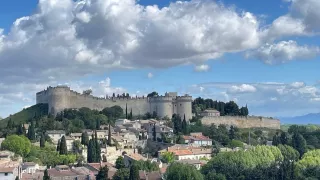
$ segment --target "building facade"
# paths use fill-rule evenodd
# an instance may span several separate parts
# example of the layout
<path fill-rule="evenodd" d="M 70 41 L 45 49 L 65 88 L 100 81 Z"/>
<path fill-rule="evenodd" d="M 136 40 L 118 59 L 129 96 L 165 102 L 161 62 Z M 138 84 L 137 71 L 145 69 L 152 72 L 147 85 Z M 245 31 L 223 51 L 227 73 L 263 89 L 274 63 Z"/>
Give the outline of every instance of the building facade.
<path fill-rule="evenodd" d="M 127 106 L 127 109 L 132 110 L 133 115 L 142 115 L 149 112 L 150 113 L 156 112 L 159 117 L 166 117 L 171 118 L 173 114 L 178 114 L 182 117 L 186 116 L 187 121 L 192 118 L 192 97 L 188 95 L 181 96 L 177 96 L 177 93 L 166 93 L 165 96 L 158 96 L 149 98 L 145 97 L 108 97 L 100 98 L 85 94 L 81 94 L 70 89 L 70 87 L 64 86 L 58 86 L 56 87 L 48 87 L 47 89 L 37 93 L 36 96 L 36 104 L 48 104 L 48 109 L 50 114 L 56 114 L 66 109 L 78 109 L 84 107 L 92 109 L 101 110 L 107 107 L 111 107 L 117 105 L 125 109 Z"/>

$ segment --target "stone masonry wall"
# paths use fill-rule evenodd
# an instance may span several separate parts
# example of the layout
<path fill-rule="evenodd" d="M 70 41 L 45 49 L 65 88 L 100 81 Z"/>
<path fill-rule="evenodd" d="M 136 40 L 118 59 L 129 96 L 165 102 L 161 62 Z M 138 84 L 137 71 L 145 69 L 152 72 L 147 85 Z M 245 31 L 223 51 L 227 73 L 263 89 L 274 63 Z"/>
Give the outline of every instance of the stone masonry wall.
<path fill-rule="evenodd" d="M 157 111 L 159 116 L 162 117 L 168 116 L 170 118 L 173 113 L 173 101 L 172 97 L 157 97 L 156 99 L 168 98 L 167 102 L 165 101 L 154 101 L 153 99 L 145 97 L 145 98 L 140 97 L 138 98 L 101 98 L 95 97 L 91 95 L 84 95 L 72 90 L 68 87 L 64 86 L 59 86 L 55 87 L 50 87 L 43 91 L 36 93 L 36 103 L 47 103 L 49 107 L 49 113 L 56 114 L 61 111 L 68 108 L 77 109 L 84 107 L 92 109 L 101 110 L 107 107 L 111 107 L 116 105 L 120 106 L 124 111 L 127 105 L 128 114 L 132 110 L 133 115 L 143 115 L 148 112 L 152 113 L 153 111 Z M 189 97 L 181 97 L 176 101 L 175 106 L 179 106 L 177 113 L 179 113 L 182 118 L 185 115 L 188 120 L 192 118 L 191 110 L 192 111 L 191 105 L 192 97 L 188 96 Z M 171 99 L 171 103 L 169 100 Z"/>
<path fill-rule="evenodd" d="M 268 118 L 264 117 L 250 116 L 246 117 L 236 116 L 221 116 L 219 117 L 203 117 L 201 120 L 201 121 L 203 125 L 209 125 L 213 124 L 217 125 L 217 126 L 221 124 L 230 125 L 230 126 L 233 125 L 240 128 L 249 128 L 260 127 L 274 129 L 280 129 L 280 120 L 276 119 Z"/>

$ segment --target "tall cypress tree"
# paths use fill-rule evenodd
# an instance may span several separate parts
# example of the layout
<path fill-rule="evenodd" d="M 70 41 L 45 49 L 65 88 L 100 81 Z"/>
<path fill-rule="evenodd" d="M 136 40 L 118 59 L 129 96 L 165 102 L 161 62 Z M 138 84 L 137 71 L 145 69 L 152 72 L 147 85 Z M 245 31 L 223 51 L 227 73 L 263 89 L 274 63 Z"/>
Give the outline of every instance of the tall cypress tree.
<path fill-rule="evenodd" d="M 185 116 L 184 114 L 184 118 L 182 122 L 182 130 L 183 134 L 186 134 L 184 135 L 188 134 L 188 130 L 187 127 L 188 129 L 187 124 L 185 117 Z"/>
<path fill-rule="evenodd" d="M 24 126 L 20 124 L 17 128 L 17 133 L 16 131 L 17 135 L 24 135 L 23 128 L 22 126 Z"/>
<path fill-rule="evenodd" d="M 130 168 L 130 171 L 129 180 L 140 180 L 139 173 L 139 169 L 137 165 L 135 164 L 137 163 L 133 163 Z"/>
<path fill-rule="evenodd" d="M 87 133 L 88 132 L 83 132 L 81 138 L 81 144 L 87 146 L 88 146 L 89 141 L 89 137 Z"/>
<path fill-rule="evenodd" d="M 28 135 L 27 135 L 29 139 L 29 140 L 33 141 L 31 140 L 35 140 L 35 128 L 34 123 L 32 120 L 30 127 L 29 125 Z"/>
<path fill-rule="evenodd" d="M 100 162 L 101 160 L 101 152 L 100 143 L 98 141 L 97 137 L 97 133 L 95 130 L 95 152 L 96 150 L 95 154 L 96 154 L 95 158 L 95 162 Z"/>
<path fill-rule="evenodd" d="M 44 172 L 43 180 L 50 180 L 50 177 L 48 173 L 47 168 Z"/>
<path fill-rule="evenodd" d="M 60 150 L 60 142 L 61 142 L 59 138 L 56 150 L 57 151 L 59 152 Z"/>
<path fill-rule="evenodd" d="M 88 163 L 92 163 L 93 161 L 94 152 L 93 143 L 93 139 L 89 140 L 87 152 L 87 161 Z"/>
<path fill-rule="evenodd" d="M 111 127 L 109 123 L 108 132 L 108 138 L 107 145 L 111 146 Z"/>
<path fill-rule="evenodd" d="M 61 139 L 60 143 L 60 147 L 59 154 L 62 155 L 66 155 L 68 151 L 67 150 L 67 146 L 65 137 L 64 135 Z"/>
<path fill-rule="evenodd" d="M 44 134 L 41 134 L 40 142 L 40 146 L 41 148 L 45 147 L 45 138 Z"/>
<path fill-rule="evenodd" d="M 108 172 L 109 170 L 107 166 L 103 166 L 105 167 L 100 167 L 100 169 L 96 177 L 96 180 L 107 180 L 108 178 Z"/>
<path fill-rule="evenodd" d="M 10 129 L 12 129 L 14 127 L 14 123 L 12 119 L 10 117 L 7 124 L 7 128 Z"/>
<path fill-rule="evenodd" d="M 96 121 L 96 130 L 99 130 L 100 128 L 100 120 L 98 118 Z"/>

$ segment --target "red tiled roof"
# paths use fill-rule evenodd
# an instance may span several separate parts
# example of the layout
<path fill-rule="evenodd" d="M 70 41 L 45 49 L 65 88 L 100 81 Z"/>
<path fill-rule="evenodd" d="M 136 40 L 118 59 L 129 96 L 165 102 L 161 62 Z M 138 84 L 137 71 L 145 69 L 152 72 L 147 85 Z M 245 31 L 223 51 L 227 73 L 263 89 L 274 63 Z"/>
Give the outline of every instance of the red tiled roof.
<path fill-rule="evenodd" d="M 180 149 L 182 150 L 169 150 L 169 152 L 173 152 L 176 156 L 191 155 L 193 154 L 192 151 L 184 149 Z"/>

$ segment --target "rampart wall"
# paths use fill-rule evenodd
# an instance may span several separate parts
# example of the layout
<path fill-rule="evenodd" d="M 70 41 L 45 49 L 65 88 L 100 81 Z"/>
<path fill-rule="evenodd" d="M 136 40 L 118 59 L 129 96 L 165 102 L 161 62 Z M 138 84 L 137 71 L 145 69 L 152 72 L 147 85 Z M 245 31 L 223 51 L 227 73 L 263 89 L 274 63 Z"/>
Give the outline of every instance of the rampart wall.
<path fill-rule="evenodd" d="M 192 118 L 192 110 L 191 106 L 192 98 L 191 96 L 180 96 L 174 97 L 165 96 L 161 96 L 153 98 L 142 97 L 134 98 L 103 98 L 95 97 L 91 95 L 84 95 L 72 90 L 66 86 L 59 86 L 55 87 L 49 87 L 45 90 L 37 93 L 36 96 L 36 103 L 47 103 L 49 108 L 49 113 L 56 114 L 62 110 L 71 108 L 74 109 L 78 109 L 84 107 L 92 109 L 101 110 L 107 107 L 111 107 L 116 105 L 120 106 L 124 111 L 127 105 L 128 114 L 132 110 L 133 115 L 143 115 L 148 112 L 152 114 L 155 110 L 159 117 L 163 117 L 167 116 L 170 118 L 173 113 L 178 113 L 182 118 L 185 114 L 187 120 Z"/>
<path fill-rule="evenodd" d="M 276 119 L 268 118 L 264 117 L 250 116 L 246 117 L 242 116 L 221 116 L 217 117 L 203 117 L 201 120 L 201 121 L 203 125 L 209 125 L 213 124 L 218 125 L 223 124 L 231 126 L 232 125 L 241 128 L 265 128 L 276 129 L 280 129 L 280 120 Z"/>
<path fill-rule="evenodd" d="M 37 103 L 48 103 L 49 107 L 49 113 L 55 114 L 67 108 L 72 108 L 77 109 L 85 107 L 92 109 L 101 110 L 106 107 L 111 107 L 117 105 L 121 107 L 125 110 L 127 104 L 128 114 L 132 108 L 133 115 L 137 115 L 141 114 L 142 115 L 149 112 L 150 108 L 149 99 L 140 97 L 141 98 L 103 98 L 95 97 L 91 95 L 84 95 L 79 93 L 75 91 L 70 90 L 70 88 L 66 87 L 49 87 L 47 90 L 37 93 Z"/>

